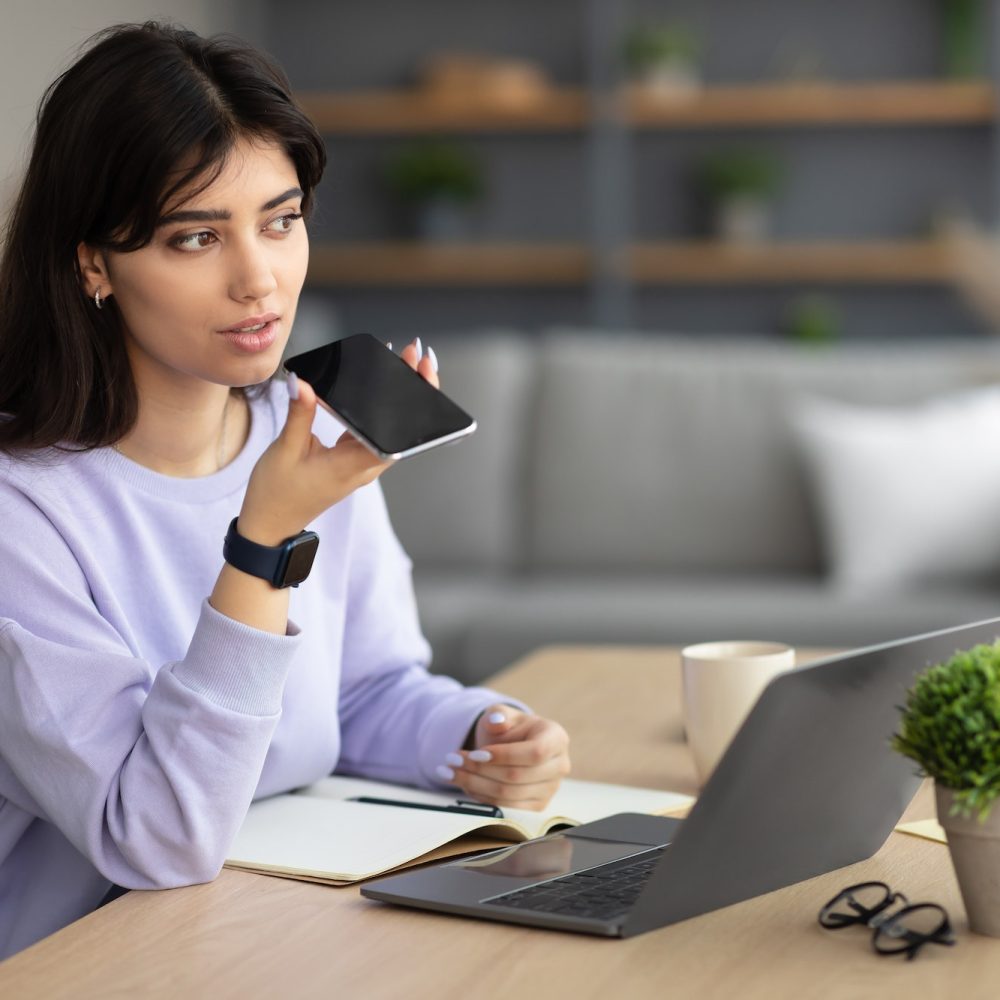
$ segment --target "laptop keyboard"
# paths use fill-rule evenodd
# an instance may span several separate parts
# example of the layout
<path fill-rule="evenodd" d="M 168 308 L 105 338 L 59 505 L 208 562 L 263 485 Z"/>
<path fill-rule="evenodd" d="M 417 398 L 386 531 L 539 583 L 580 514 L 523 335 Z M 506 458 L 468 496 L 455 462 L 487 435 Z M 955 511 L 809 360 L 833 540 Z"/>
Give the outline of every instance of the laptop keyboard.
<path fill-rule="evenodd" d="M 660 847 L 650 851 L 556 879 L 523 887 L 501 895 L 482 900 L 482 902 L 529 911 L 560 914 L 570 916 L 607 920 L 624 915 L 631 909 L 666 848 Z"/>

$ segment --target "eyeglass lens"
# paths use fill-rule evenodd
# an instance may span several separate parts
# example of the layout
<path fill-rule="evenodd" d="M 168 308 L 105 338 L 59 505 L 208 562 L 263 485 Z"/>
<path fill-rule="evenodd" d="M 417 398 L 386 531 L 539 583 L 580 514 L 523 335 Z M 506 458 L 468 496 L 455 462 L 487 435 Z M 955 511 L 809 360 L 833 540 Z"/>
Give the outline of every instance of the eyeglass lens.
<path fill-rule="evenodd" d="M 820 921 L 823 926 L 832 929 L 858 923 L 865 923 L 874 916 L 885 910 L 898 899 L 905 903 L 905 898 L 891 892 L 888 886 L 879 882 L 871 882 L 852 886 L 844 890 L 824 906 L 820 914 Z"/>
<path fill-rule="evenodd" d="M 888 954 L 905 951 L 912 957 L 922 945 L 931 942 L 950 945 L 954 943 L 954 937 L 945 911 L 938 904 L 915 904 L 889 915 L 884 920 L 876 923 L 873 944 L 877 951 Z"/>

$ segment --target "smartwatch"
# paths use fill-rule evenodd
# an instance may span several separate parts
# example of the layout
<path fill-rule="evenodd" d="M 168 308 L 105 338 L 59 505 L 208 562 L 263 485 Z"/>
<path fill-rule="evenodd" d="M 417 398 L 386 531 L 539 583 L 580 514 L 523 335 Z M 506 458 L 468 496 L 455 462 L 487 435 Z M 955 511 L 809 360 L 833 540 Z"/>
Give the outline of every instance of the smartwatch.
<path fill-rule="evenodd" d="M 296 586 L 308 577 L 319 545 L 319 536 L 314 532 L 305 530 L 273 547 L 256 543 L 241 536 L 237 530 L 238 518 L 233 518 L 224 541 L 223 555 L 226 562 L 245 573 L 266 580 L 279 589 Z"/>

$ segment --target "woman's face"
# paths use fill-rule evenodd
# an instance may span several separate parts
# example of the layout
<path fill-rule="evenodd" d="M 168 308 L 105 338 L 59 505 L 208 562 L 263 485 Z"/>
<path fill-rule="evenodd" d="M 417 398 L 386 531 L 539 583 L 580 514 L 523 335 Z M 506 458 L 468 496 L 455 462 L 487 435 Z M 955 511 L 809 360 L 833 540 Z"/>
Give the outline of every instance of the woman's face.
<path fill-rule="evenodd" d="M 135 252 L 106 255 L 111 291 L 126 325 L 128 353 L 139 387 L 176 386 L 196 380 L 230 386 L 244 386 L 262 382 L 276 371 L 292 325 L 308 262 L 308 239 L 300 213 L 302 195 L 293 163 L 280 146 L 247 140 L 235 146 L 222 171 L 210 187 L 169 207 L 150 244 Z"/>

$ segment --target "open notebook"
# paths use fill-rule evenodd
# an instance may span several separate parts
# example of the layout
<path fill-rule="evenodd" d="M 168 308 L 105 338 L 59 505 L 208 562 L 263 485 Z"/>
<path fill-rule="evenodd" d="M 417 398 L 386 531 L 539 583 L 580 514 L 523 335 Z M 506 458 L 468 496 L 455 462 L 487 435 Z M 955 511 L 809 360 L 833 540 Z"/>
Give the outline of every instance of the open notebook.
<path fill-rule="evenodd" d="M 331 776 L 303 789 L 253 803 L 232 847 L 225 866 L 298 879 L 343 885 L 378 875 L 400 867 L 496 845 L 496 839 L 518 842 L 540 836 L 559 826 L 573 826 L 626 811 L 661 815 L 686 810 L 693 801 L 692 797 L 678 793 L 566 779 L 544 813 L 504 808 L 502 818 L 363 803 L 350 800 L 363 796 L 439 805 L 455 805 L 456 794 L 439 793 L 350 777 Z"/>

